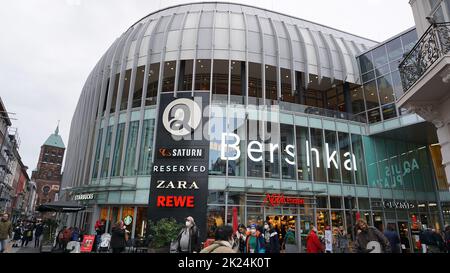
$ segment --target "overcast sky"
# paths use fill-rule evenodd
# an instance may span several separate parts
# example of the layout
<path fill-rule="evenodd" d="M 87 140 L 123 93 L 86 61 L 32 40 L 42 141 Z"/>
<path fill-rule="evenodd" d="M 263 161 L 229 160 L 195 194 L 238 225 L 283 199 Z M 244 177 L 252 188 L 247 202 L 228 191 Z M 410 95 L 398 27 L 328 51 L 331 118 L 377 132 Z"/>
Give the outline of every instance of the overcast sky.
<path fill-rule="evenodd" d="M 146 0 L 16 0 L 3 1 L 0 10 L 0 95 L 8 111 L 17 114 L 11 115 L 13 126 L 18 128 L 21 141 L 20 152 L 23 163 L 29 167 L 29 175 L 36 166 L 41 146 L 49 135 L 55 130 L 58 120 L 60 120 L 60 133 L 67 146 L 71 119 L 83 85 L 91 70 L 113 41 L 135 22 L 149 13 L 165 7 L 187 2 L 200 2 L 202 1 Z M 411 9 L 407 0 L 267 0 L 258 1 L 241 0 L 236 2 L 248 4 L 284 13 L 336 28 L 380 42 L 411 27 L 414 23 Z"/>

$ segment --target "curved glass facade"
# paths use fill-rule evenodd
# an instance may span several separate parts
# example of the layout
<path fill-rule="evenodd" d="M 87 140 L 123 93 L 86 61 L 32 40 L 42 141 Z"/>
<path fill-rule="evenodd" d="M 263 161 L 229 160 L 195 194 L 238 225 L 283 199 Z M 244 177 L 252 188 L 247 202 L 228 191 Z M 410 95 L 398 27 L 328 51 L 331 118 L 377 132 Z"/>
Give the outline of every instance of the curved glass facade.
<path fill-rule="evenodd" d="M 144 236 L 146 228 L 153 162 L 164 152 L 157 150 L 156 135 L 165 128 L 158 122 L 161 98 L 168 95 L 176 98 L 183 93 L 209 92 L 210 114 L 208 118 L 207 134 L 209 146 L 207 169 L 208 191 L 206 236 L 213 235 L 214 227 L 231 223 L 235 215 L 242 224 L 270 222 L 277 226 L 290 226 L 298 232 L 297 244 L 302 246 L 310 225 L 317 225 L 322 236 L 326 226 L 344 227 L 352 237 L 352 227 L 357 218 L 364 217 L 372 224 L 381 227 L 394 222 L 401 233 L 404 225 L 411 228 L 415 219 L 432 226 L 440 225 L 435 204 L 436 196 L 434 168 L 427 143 L 407 142 L 369 134 L 369 123 L 395 118 L 400 114 L 393 106 L 396 91 L 395 64 L 408 48 L 413 30 L 372 50 L 376 42 L 292 17 L 238 4 L 207 3 L 182 5 L 153 13 L 130 27 L 108 50 L 91 73 L 84 87 L 72 121 L 63 180 L 63 198 L 71 199 L 74 193 L 95 192 L 94 200 L 83 201 L 90 207 L 78 223 L 91 231 L 96 219 L 107 219 L 109 230 L 113 221 L 131 216 L 133 220 L 128 227 L 133 237 Z M 277 203 L 275 196 L 301 200 L 302 204 Z"/>

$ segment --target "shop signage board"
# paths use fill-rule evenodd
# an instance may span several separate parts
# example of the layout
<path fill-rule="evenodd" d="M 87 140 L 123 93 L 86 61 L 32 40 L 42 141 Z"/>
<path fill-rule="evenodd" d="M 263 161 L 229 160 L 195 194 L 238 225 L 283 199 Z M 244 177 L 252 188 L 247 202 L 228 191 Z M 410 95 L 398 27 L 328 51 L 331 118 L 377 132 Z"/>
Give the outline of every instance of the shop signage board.
<path fill-rule="evenodd" d="M 324 238 L 325 240 L 325 249 L 327 252 L 331 252 L 333 251 L 332 246 L 333 238 L 332 231 L 330 230 L 325 230 Z"/>
<path fill-rule="evenodd" d="M 93 200 L 94 198 L 94 193 L 82 193 L 84 194 L 79 194 L 74 196 L 74 200 L 76 201 L 87 200 Z"/>
<path fill-rule="evenodd" d="M 80 252 L 91 252 L 92 250 L 95 238 L 95 235 L 85 235 L 84 234 L 82 243 L 80 247 Z"/>
<path fill-rule="evenodd" d="M 386 208 L 391 209 L 397 208 L 395 209 L 411 209 L 415 208 L 415 205 L 413 203 L 405 202 L 400 202 L 388 201 L 384 201 L 383 205 L 385 209 Z"/>
<path fill-rule="evenodd" d="M 208 174 L 209 140 L 204 137 L 203 130 L 208 121 L 208 115 L 202 114 L 209 104 L 209 92 L 195 92 L 193 97 L 191 92 L 177 92 L 176 97 L 171 93 L 162 93 L 160 97 L 152 171 L 149 200 L 149 220 L 156 221 L 162 218 L 172 217 L 181 223 L 185 223 L 185 218 L 189 216 L 193 217 L 199 229 L 202 240 L 206 237 L 206 223 L 208 188 Z"/>
<path fill-rule="evenodd" d="M 283 194 L 266 194 L 265 198 L 263 202 L 263 206 L 271 206 L 273 207 L 285 205 L 304 205 L 304 200 L 305 199 L 296 197 L 286 196 Z"/>

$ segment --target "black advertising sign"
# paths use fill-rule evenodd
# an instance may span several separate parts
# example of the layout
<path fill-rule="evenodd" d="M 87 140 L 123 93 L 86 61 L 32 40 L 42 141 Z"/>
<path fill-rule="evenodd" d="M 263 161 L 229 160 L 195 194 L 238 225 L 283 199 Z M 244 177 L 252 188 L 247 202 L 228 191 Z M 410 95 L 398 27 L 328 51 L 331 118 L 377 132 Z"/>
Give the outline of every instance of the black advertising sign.
<path fill-rule="evenodd" d="M 161 93 L 160 98 L 156 137 L 149 200 L 149 220 L 156 221 L 162 218 L 174 218 L 178 221 L 184 223 L 185 218 L 189 216 L 193 217 L 197 226 L 200 230 L 200 236 L 203 241 L 206 236 L 206 223 L 208 188 L 208 173 L 209 141 L 203 135 L 204 127 L 208 122 L 208 115 L 203 113 L 209 104 L 209 92 L 195 92 L 193 97 L 191 92 L 177 92 L 177 98 L 171 93 Z"/>

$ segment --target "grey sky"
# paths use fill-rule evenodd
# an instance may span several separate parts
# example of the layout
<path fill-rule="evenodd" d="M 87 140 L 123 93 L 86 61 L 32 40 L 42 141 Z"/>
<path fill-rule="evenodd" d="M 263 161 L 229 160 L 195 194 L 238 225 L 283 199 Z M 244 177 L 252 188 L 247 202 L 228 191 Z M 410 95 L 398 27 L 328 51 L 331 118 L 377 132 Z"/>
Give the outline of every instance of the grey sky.
<path fill-rule="evenodd" d="M 162 8 L 182 3 L 202 1 L 147 0 L 16 0 L 3 2 L 0 11 L 0 79 L 1 85 L 0 94 L 8 111 L 18 114 L 9 116 L 19 120 L 12 120 L 14 127 L 18 127 L 21 140 L 20 154 L 25 165 L 29 166 L 29 175 L 36 166 L 41 146 L 60 120 L 60 133 L 67 146 L 71 119 L 83 85 L 92 68 L 114 40 L 122 34 L 128 27 L 147 14 Z M 392 36 L 405 30 L 414 25 L 412 12 L 407 0 L 264 0 L 260 1 L 243 0 L 234 2 L 248 4 L 280 12 L 326 25 L 381 42 Z"/>

